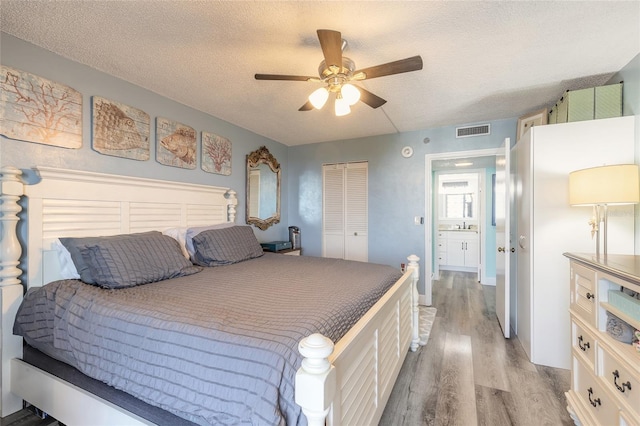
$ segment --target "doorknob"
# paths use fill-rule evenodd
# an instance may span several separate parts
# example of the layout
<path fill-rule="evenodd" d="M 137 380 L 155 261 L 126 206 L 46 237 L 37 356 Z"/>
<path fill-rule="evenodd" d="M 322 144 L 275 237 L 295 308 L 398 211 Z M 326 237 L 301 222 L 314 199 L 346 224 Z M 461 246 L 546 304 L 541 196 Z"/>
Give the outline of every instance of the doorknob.
<path fill-rule="evenodd" d="M 498 252 L 505 252 L 505 248 L 503 247 L 498 247 Z"/>
<path fill-rule="evenodd" d="M 513 247 L 510 249 L 511 253 L 515 253 L 516 249 L 515 251 L 515 247 Z"/>

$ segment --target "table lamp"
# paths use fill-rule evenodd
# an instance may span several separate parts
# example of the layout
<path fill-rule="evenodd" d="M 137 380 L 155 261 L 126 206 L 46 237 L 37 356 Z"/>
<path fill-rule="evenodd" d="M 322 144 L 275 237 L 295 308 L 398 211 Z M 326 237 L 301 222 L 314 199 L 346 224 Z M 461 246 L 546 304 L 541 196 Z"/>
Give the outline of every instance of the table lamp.
<path fill-rule="evenodd" d="M 575 171 L 569 174 L 569 203 L 573 206 L 593 206 L 595 219 L 591 224 L 596 235 L 596 255 L 600 254 L 600 224 L 602 221 L 604 255 L 607 256 L 607 209 L 609 205 L 615 205 L 636 204 L 640 202 L 640 169 L 638 165 L 632 164 L 621 164 L 589 168 Z"/>

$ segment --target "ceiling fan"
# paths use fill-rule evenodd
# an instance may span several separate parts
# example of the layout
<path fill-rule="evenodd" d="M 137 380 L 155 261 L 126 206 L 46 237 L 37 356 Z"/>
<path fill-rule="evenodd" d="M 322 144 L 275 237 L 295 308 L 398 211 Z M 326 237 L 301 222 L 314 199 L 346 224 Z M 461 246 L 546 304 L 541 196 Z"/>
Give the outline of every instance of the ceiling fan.
<path fill-rule="evenodd" d="M 347 43 L 341 36 L 340 32 L 332 30 L 320 29 L 317 32 L 324 57 L 318 68 L 319 77 L 290 75 L 266 74 L 255 74 L 255 80 L 305 81 L 322 83 L 326 85 L 314 91 L 299 111 L 308 111 L 314 108 L 321 109 L 327 101 L 330 93 L 335 93 L 335 116 L 349 115 L 351 106 L 361 101 L 373 108 L 377 108 L 385 104 L 385 100 L 359 86 L 354 86 L 351 82 L 419 70 L 424 67 L 421 56 L 416 56 L 367 68 L 356 70 L 354 61 L 342 55 Z"/>

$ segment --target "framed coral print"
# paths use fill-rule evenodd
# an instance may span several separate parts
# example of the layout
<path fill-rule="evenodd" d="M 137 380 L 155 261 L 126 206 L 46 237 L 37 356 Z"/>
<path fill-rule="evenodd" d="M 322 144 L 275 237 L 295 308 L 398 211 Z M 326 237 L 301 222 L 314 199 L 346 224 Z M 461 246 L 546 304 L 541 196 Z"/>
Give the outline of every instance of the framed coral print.
<path fill-rule="evenodd" d="M 93 96 L 92 108 L 93 112 L 93 137 L 92 148 L 101 154 L 143 161 L 150 159 L 150 116 L 142 110 L 97 96 Z"/>
<path fill-rule="evenodd" d="M 189 169 L 196 169 L 196 131 L 191 127 L 166 118 L 156 117 L 156 159 L 159 163 L 170 166 Z"/>
<path fill-rule="evenodd" d="M 201 150 L 202 154 L 201 161 L 201 169 L 207 172 L 224 175 L 231 175 L 231 170 L 232 148 L 231 143 L 227 138 L 211 133 L 203 131 L 201 139 Z"/>
<path fill-rule="evenodd" d="M 526 131 L 530 128 L 534 126 L 545 125 L 547 124 L 548 110 L 546 109 L 542 109 L 523 116 L 518 119 L 517 128 L 517 140 L 519 140 Z"/>
<path fill-rule="evenodd" d="M 60 147 L 77 149 L 82 147 L 82 95 L 73 88 L 38 76 L 33 74 L 5 66 L 0 66 L 0 114 L 3 118 L 0 122 L 0 133 L 8 138 Z"/>

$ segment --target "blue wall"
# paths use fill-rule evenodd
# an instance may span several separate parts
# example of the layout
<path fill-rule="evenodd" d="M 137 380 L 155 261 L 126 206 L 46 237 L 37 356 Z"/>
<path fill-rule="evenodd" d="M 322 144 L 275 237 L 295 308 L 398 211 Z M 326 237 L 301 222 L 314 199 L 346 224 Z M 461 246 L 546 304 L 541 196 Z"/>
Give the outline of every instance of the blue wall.
<path fill-rule="evenodd" d="M 10 165 L 26 170 L 38 165 L 100 172 L 229 187 L 235 190 L 238 196 L 237 223 L 245 224 L 245 209 L 246 155 L 264 144 L 282 164 L 282 176 L 281 223 L 264 231 L 254 228 L 256 235 L 260 241 L 267 241 L 288 239 L 287 220 L 288 189 L 287 184 L 287 147 L 279 143 L 124 81 L 69 60 L 2 32 L 0 42 L 2 65 L 17 68 L 71 87 L 83 94 L 83 146 L 79 149 L 68 149 L 10 139 L 0 136 L 0 166 Z M 99 154 L 91 148 L 91 98 L 95 94 L 142 110 L 148 113 L 151 119 L 151 159 L 144 162 Z M 198 135 L 198 167 L 192 170 L 182 169 L 163 165 L 155 161 L 155 119 L 159 115 L 191 126 L 199 133 L 203 130 L 228 138 L 232 144 L 232 172 L 230 176 L 207 173 L 200 169 L 200 135 Z"/>
<path fill-rule="evenodd" d="M 321 255 L 322 203 L 322 164 L 364 160 L 369 162 L 369 261 L 397 266 L 406 261 L 406 256 L 414 252 L 424 260 L 425 236 L 424 225 L 414 225 L 414 216 L 425 217 L 425 154 L 497 148 L 507 136 L 515 143 L 517 117 L 491 122 L 491 136 L 455 139 L 455 126 L 356 139 L 289 147 L 121 80 L 59 56 L 21 40 L 3 33 L 0 40 L 2 63 L 70 86 L 83 93 L 83 147 L 77 150 L 60 148 L 8 139 L 0 136 L 0 166 L 11 165 L 24 169 L 40 165 L 232 187 L 238 192 L 239 203 L 237 223 L 245 223 L 245 156 L 264 144 L 282 164 L 282 222 L 266 231 L 254 230 L 260 241 L 288 239 L 287 226 L 296 225 L 301 228 L 304 252 L 308 255 Z M 153 123 L 158 116 L 170 118 L 190 126 L 199 131 L 209 131 L 228 138 L 233 143 L 232 176 L 209 174 L 199 169 L 187 170 L 161 165 L 153 158 L 144 162 L 102 155 L 91 149 L 90 104 L 92 95 L 105 97 L 143 110 L 149 114 Z M 640 54 L 610 80 L 614 82 L 624 80 L 625 115 L 640 114 Z M 487 249 L 487 270 L 495 269 L 495 252 Z M 412 146 L 414 155 L 407 159 L 400 155 L 403 146 Z M 636 243 L 640 243 L 638 218 L 636 224 Z M 155 141 L 155 132 L 152 124 L 150 140 Z M 487 247 L 494 247 L 495 241 L 488 238 Z M 640 122 L 635 135 L 640 136 Z"/>
<path fill-rule="evenodd" d="M 322 248 L 322 165 L 326 163 L 369 161 L 369 261 L 397 266 L 405 262 L 408 254 L 417 254 L 424 262 L 425 250 L 425 225 L 414 225 L 414 216 L 425 217 L 425 158 L 427 154 L 495 148 L 499 147 L 507 136 L 515 141 L 517 118 L 491 121 L 491 135 L 456 139 L 454 126 L 411 132 L 290 147 L 288 152 L 290 201 L 289 208 L 289 223 L 300 227 L 305 254 L 320 256 Z M 495 275 L 495 255 L 493 250 L 487 250 L 487 266 L 493 265 L 490 275 Z M 415 152 L 411 158 L 402 157 L 401 148 L 410 145 Z M 487 241 L 487 246 L 495 247 L 495 236 Z M 425 144 L 424 139 L 429 137 L 429 142 Z M 421 278 L 421 293 L 424 286 Z"/>

